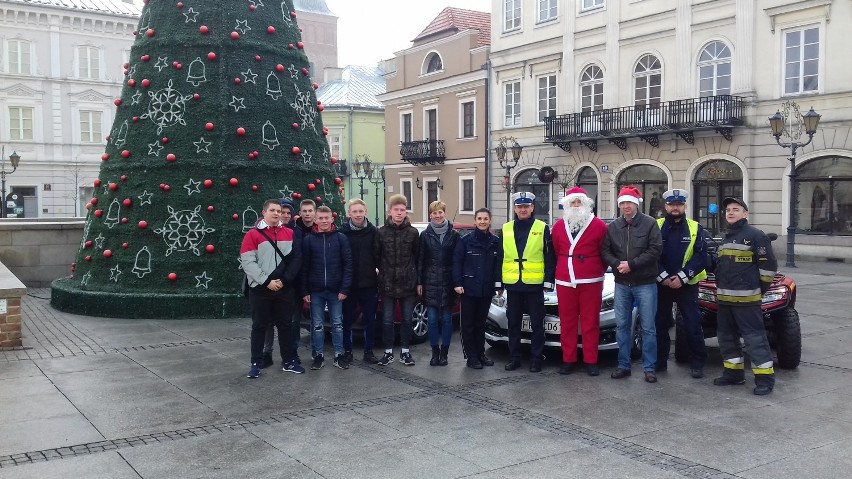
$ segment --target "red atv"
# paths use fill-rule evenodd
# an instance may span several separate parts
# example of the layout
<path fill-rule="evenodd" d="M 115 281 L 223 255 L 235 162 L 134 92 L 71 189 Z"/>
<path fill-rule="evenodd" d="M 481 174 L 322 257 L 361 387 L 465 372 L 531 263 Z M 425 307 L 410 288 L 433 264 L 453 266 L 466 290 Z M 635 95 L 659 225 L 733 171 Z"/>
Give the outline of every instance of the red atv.
<path fill-rule="evenodd" d="M 765 326 L 770 345 L 775 350 L 777 358 L 776 365 L 784 369 L 794 369 L 799 365 L 801 358 L 801 333 L 799 316 L 794 307 L 796 299 L 796 286 L 792 278 L 777 272 L 769 289 L 763 296 L 761 308 L 763 312 Z M 702 313 L 702 325 L 705 338 L 716 337 L 717 320 L 716 287 L 715 276 L 709 272 L 707 279 L 699 283 L 699 306 Z M 686 334 L 679 311 L 675 317 L 676 336 L 675 345 L 675 360 L 680 363 L 688 362 L 688 351 L 686 343 Z M 715 256 L 716 244 L 708 244 L 711 255 Z M 770 239 L 775 240 L 777 235 L 769 234 Z"/>

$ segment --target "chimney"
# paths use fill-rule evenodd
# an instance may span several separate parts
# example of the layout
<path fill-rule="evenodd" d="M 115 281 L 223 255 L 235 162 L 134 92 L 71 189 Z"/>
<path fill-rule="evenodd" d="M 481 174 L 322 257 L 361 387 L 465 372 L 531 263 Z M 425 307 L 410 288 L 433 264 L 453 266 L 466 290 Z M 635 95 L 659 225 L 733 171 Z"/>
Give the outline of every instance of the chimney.
<path fill-rule="evenodd" d="M 342 79 L 342 75 L 343 69 L 334 67 L 327 67 L 323 70 L 324 76 L 324 83 L 328 83 L 328 82 Z"/>

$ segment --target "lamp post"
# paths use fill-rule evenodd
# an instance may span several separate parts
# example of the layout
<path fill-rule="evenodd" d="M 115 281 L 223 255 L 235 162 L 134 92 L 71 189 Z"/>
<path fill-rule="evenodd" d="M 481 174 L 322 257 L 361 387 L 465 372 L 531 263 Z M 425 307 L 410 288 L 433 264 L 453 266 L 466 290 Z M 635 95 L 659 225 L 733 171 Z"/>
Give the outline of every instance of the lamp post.
<path fill-rule="evenodd" d="M 364 195 L 364 180 L 369 178 L 372 167 L 369 159 L 369 155 L 363 155 L 357 154 L 351 168 L 355 174 L 355 178 L 359 180 L 359 196 L 363 201 Z"/>
<path fill-rule="evenodd" d="M 497 156 L 500 167 L 505 170 L 504 181 L 503 185 L 507 192 L 507 220 L 511 212 L 511 204 L 510 206 L 512 188 L 511 181 L 511 170 L 518 164 L 523 148 L 514 137 L 499 137 L 498 144 L 494 149 Z M 508 151 L 511 151 L 511 158 L 507 157 Z"/>
<path fill-rule="evenodd" d="M 2 194 L 2 208 L 0 208 L 0 218 L 6 218 L 7 216 L 6 212 L 7 208 L 6 197 L 6 175 L 14 173 L 19 165 L 20 157 L 15 151 L 9 156 L 9 161 L 12 167 L 12 171 L 6 171 L 5 152 L 5 148 L 4 146 L 0 152 L 0 194 Z"/>
<path fill-rule="evenodd" d="M 374 185 L 375 199 L 375 223 L 378 228 L 379 214 L 380 207 L 378 202 L 379 200 L 379 185 L 385 183 L 385 170 L 383 166 L 377 168 L 374 164 L 372 168 L 372 172 L 368 180 Z M 384 201 L 381 208 L 384 212 Z"/>
<path fill-rule="evenodd" d="M 797 150 L 810 144 L 817 129 L 821 116 L 811 108 L 801 119 L 797 119 L 799 132 L 792 136 L 788 131 L 787 135 L 792 140 L 798 140 L 802 126 L 808 136 L 807 142 L 802 143 L 797 141 L 783 142 L 779 139 L 785 132 L 785 122 L 792 117 L 791 112 L 798 113 L 798 106 L 789 103 L 785 108 L 785 115 L 778 111 L 773 115 L 769 119 L 772 134 L 780 147 L 790 149 L 790 155 L 789 159 L 791 168 L 789 177 L 790 187 L 789 210 L 789 223 L 787 231 L 786 267 L 796 267 L 794 255 L 795 239 L 797 224 L 796 212 L 797 192 L 797 176 L 795 162 Z"/>

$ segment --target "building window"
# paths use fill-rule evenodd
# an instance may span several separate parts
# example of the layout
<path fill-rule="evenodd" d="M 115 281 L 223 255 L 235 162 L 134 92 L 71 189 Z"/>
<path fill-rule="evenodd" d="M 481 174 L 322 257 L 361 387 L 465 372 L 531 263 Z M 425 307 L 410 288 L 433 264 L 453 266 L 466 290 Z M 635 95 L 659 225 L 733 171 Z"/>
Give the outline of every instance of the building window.
<path fill-rule="evenodd" d="M 658 167 L 651 165 L 636 165 L 627 168 L 618 175 L 616 186 L 616 191 L 620 191 L 624 186 L 631 185 L 636 186 L 639 190 L 644 200 L 640 206 L 641 212 L 655 218 L 659 218 L 665 215 L 664 202 L 662 196 L 663 192 L 668 189 L 668 180 L 666 174 Z"/>
<path fill-rule="evenodd" d="M 99 51 L 97 48 L 88 46 L 83 46 L 78 48 L 78 58 L 79 64 L 78 73 L 78 77 L 84 79 L 100 79 L 100 64 Z"/>
<path fill-rule="evenodd" d="M 585 69 L 581 75 L 580 85 L 581 95 L 581 112 L 587 112 L 594 111 L 603 109 L 603 92 L 604 80 L 602 68 L 592 65 Z"/>
<path fill-rule="evenodd" d="M 23 40 L 8 40 L 8 73 L 13 74 L 22 74 L 27 75 L 31 73 L 30 43 Z"/>
<path fill-rule="evenodd" d="M 695 173 L 690 198 L 692 202 L 691 209 L 694 218 L 706 228 L 714 237 L 721 234 L 726 222 L 724 217 L 725 213 L 720 206 L 726 197 L 743 198 L 743 180 L 742 171 L 739 166 L 729 160 L 715 159 L 702 164 Z"/>
<path fill-rule="evenodd" d="M 405 179 L 400 181 L 400 190 L 402 195 L 406 198 L 407 206 L 407 211 L 412 213 L 413 209 L 412 184 L 412 179 Z"/>
<path fill-rule="evenodd" d="M 555 19 L 557 18 L 557 14 L 558 0 L 538 0 L 538 22 L 544 22 Z"/>
<path fill-rule="evenodd" d="M 427 212 L 428 210 L 428 205 L 435 201 L 439 200 L 438 189 L 438 182 L 435 178 L 435 180 L 429 180 L 425 181 L 426 198 Z"/>
<path fill-rule="evenodd" d="M 461 103 L 462 129 L 462 138 L 473 138 L 475 135 L 475 103 L 471 101 Z"/>
<path fill-rule="evenodd" d="M 582 0 L 582 11 L 590 10 L 599 8 L 603 7 L 605 3 L 604 0 Z"/>
<path fill-rule="evenodd" d="M 427 55 L 426 62 L 426 67 L 423 73 L 430 73 L 439 72 L 443 70 L 442 60 L 439 54 L 435 52 L 433 52 Z"/>
<path fill-rule="evenodd" d="M 102 112 L 98 111 L 80 111 L 80 141 L 83 143 L 96 143 L 100 142 L 103 136 L 102 133 L 102 125 L 101 120 L 102 116 Z"/>
<path fill-rule="evenodd" d="M 549 224 L 551 223 L 550 218 L 550 210 L 551 184 L 547 183 L 542 183 L 539 179 L 539 169 L 527 169 L 518 174 L 515 179 L 513 191 L 524 191 L 531 192 L 535 195 L 534 206 L 534 218 L 544 221 Z"/>
<path fill-rule="evenodd" d="M 661 90 L 662 68 L 659 60 L 655 55 L 645 54 L 636 64 L 634 70 L 634 93 L 635 97 L 634 104 L 638 107 L 643 107 L 645 106 L 654 107 L 658 106 L 661 100 Z"/>
<path fill-rule="evenodd" d="M 474 179 L 470 178 L 462 178 L 460 191 L 461 195 L 461 200 L 460 211 L 466 213 L 473 213 L 474 209 Z"/>
<path fill-rule="evenodd" d="M 824 157 L 805 162 L 797 168 L 797 196 L 795 204 L 797 205 L 797 231 L 808 234 L 839 235 L 852 235 L 852 158 L 844 157 Z"/>
<path fill-rule="evenodd" d="M 546 117 L 556 117 L 556 75 L 546 75 L 538 78 L 538 122 L 543 123 Z"/>
<path fill-rule="evenodd" d="M 597 216 L 598 195 L 599 189 L 597 176 L 591 167 L 586 166 L 581 169 L 577 175 L 576 181 L 576 185 L 584 189 L 589 197 L 593 199 L 594 203 L 593 207 L 593 211 Z"/>
<path fill-rule="evenodd" d="M 341 157 L 342 131 L 336 129 L 334 130 L 330 130 L 327 138 L 330 150 L 330 156 L 336 158 L 340 159 Z"/>
<path fill-rule="evenodd" d="M 9 138 L 12 140 L 33 140 L 33 109 L 24 107 L 9 107 Z"/>
<path fill-rule="evenodd" d="M 6 217 L 13 218 L 33 218 L 38 217 L 38 197 L 35 187 L 27 186 L 11 186 L 3 204 L 6 210 Z"/>
<path fill-rule="evenodd" d="M 515 81 L 504 84 L 504 126 L 508 127 L 513 126 L 519 126 L 521 123 L 521 93 L 520 89 L 521 85 L 520 81 Z"/>
<path fill-rule="evenodd" d="M 729 95 L 731 91 L 731 54 L 729 48 L 723 43 L 719 41 L 714 41 L 705 46 L 700 55 L 698 63 L 699 83 L 699 97 L 721 95 Z"/>
<path fill-rule="evenodd" d="M 401 136 L 400 140 L 403 142 L 412 142 L 412 113 L 403 113 L 400 120 Z"/>
<path fill-rule="evenodd" d="M 437 125 L 438 121 L 437 108 L 424 109 L 424 139 L 434 140 L 438 139 L 438 127 Z"/>
<path fill-rule="evenodd" d="M 819 65 L 820 35 L 818 27 L 788 31 L 784 33 L 784 94 L 794 94 L 818 91 L 819 83 Z"/>
<path fill-rule="evenodd" d="M 512 31 L 520 28 L 521 24 L 521 10 L 522 0 L 504 0 L 504 32 Z"/>

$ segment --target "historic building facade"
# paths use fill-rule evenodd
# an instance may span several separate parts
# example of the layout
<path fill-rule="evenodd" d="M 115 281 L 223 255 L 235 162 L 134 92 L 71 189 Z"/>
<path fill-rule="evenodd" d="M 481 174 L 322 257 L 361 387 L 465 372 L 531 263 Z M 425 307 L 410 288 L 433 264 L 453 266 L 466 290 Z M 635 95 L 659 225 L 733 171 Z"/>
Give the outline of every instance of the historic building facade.
<path fill-rule="evenodd" d="M 509 173 L 509 188 L 529 189 L 539 194 L 538 214 L 549 222 L 558 218 L 557 202 L 566 185 L 580 184 L 596 198 L 599 217 L 617 216 L 616 194 L 621 185 L 636 184 L 644 196 L 643 212 L 656 216 L 662 214 L 661 193 L 670 188 L 686 188 L 691 194 L 688 213 L 717 234 L 724 223 L 718 207 L 725 196 L 742 196 L 750 206 L 752 223 L 780 236 L 775 248 L 783 253 L 790 197 L 790 149 L 779 146 L 770 132 L 768 117 L 781 109 L 789 126 L 780 140 L 807 142 L 799 119 L 812 107 L 822 118 L 811 144 L 797 151 L 797 255 L 852 259 L 852 68 L 846 59 L 844 34 L 852 25 L 852 2 L 835 0 L 630 0 L 493 0 L 490 68 L 492 148 L 502 139 L 516 140 L 524 150 Z M 492 205 L 506 217 L 505 172 L 492 152 L 489 182 Z M 556 181 L 542 184 L 539 173 L 545 165 L 554 169 Z"/>
<path fill-rule="evenodd" d="M 385 107 L 386 137 L 386 191 L 388 195 L 400 193 L 408 197 L 411 222 L 428 222 L 428 203 L 440 199 L 447 204 L 447 216 L 451 221 L 461 224 L 472 224 L 475 210 L 485 205 L 487 128 L 486 113 L 486 73 L 483 68 L 488 56 L 490 36 L 490 13 L 447 7 L 414 39 L 411 47 L 396 54 L 392 62 L 385 63 L 394 66 L 386 76 L 388 92 L 378 97 Z"/>

